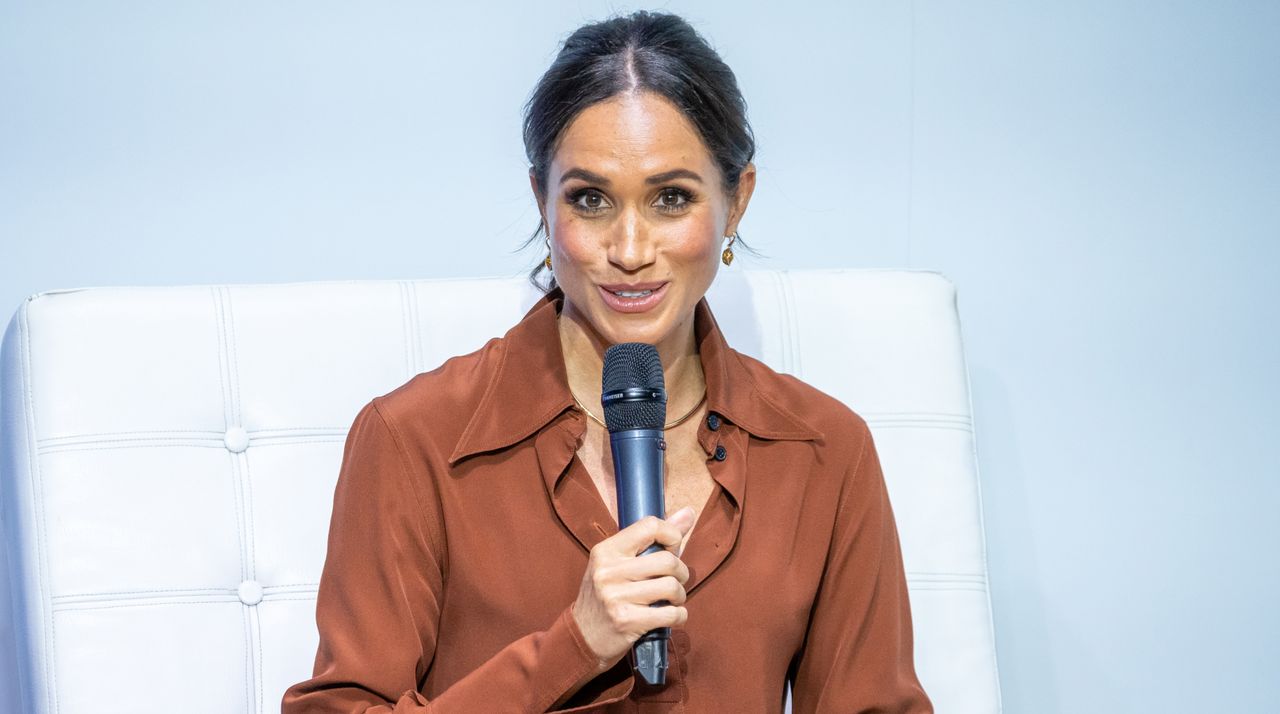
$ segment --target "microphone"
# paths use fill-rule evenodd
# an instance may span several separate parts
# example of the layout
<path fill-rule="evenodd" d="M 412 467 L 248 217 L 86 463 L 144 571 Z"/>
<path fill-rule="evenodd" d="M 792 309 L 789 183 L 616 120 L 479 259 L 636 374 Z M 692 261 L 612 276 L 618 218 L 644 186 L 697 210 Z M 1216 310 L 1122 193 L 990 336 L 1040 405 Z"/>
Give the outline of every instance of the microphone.
<path fill-rule="evenodd" d="M 621 343 L 609 347 L 605 354 L 602 378 L 602 403 L 606 425 L 609 432 L 615 474 L 619 527 L 624 528 L 649 515 L 665 518 L 663 455 L 666 447 L 662 434 L 666 415 L 666 394 L 661 361 L 653 345 L 642 343 Z M 645 633 L 633 646 L 634 668 L 648 685 L 664 685 L 668 663 L 668 641 L 671 628 L 663 627 Z M 655 542 L 643 554 L 657 552 L 662 548 Z M 667 605 L 667 601 L 658 601 L 651 606 Z"/>

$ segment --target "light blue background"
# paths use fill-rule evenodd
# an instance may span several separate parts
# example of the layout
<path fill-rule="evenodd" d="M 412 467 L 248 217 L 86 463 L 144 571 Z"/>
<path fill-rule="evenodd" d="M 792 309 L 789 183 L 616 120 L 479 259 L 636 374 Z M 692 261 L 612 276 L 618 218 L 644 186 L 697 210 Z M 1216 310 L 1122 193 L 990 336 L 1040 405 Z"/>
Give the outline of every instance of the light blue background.
<path fill-rule="evenodd" d="M 1276 711 L 1280 697 L 1280 428 L 1280 337 L 1280 4 L 1273 2 L 920 2 L 669 3 L 709 37 L 739 76 L 759 141 L 759 185 L 741 233 L 768 256 L 733 267 L 905 267 L 939 269 L 957 283 L 973 388 L 1005 711 L 1030 713 Z M 0 306 L 7 315 L 28 293 L 57 287 L 520 274 L 541 257 L 540 251 L 512 252 L 537 223 L 520 138 L 520 107 L 568 31 L 630 4 L 550 2 L 471 7 L 463 3 L 27 2 L 0 1 Z"/>

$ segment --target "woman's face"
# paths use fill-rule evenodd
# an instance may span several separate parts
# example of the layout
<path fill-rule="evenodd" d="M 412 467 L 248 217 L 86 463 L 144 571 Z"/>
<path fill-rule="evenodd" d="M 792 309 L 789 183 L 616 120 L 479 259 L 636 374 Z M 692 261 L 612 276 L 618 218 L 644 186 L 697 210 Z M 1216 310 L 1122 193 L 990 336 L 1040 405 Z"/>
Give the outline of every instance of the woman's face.
<path fill-rule="evenodd" d="M 744 169 L 737 197 L 725 196 L 719 170 L 692 124 L 673 104 L 659 95 L 647 92 L 622 94 L 584 109 L 566 128 L 550 164 L 542 212 L 549 229 L 553 272 L 566 297 L 562 313 L 590 330 L 598 343 L 645 342 L 658 346 L 660 352 L 671 356 L 686 339 L 691 345 L 693 308 L 706 292 L 716 274 L 726 234 L 733 234 L 754 186 L 754 166 Z"/>

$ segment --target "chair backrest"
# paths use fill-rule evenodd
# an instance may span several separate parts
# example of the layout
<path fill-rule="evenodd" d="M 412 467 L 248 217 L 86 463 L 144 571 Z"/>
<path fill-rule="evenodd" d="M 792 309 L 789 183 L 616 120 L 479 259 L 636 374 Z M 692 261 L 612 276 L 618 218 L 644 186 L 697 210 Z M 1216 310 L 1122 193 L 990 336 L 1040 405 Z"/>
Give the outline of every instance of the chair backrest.
<path fill-rule="evenodd" d="M 45 292 L 25 300 L 5 332 L 0 369 L 0 514 L 3 524 L 0 623 L 0 710 L 66 714 L 159 711 L 276 712 L 285 687 L 310 676 L 316 645 L 314 598 L 323 560 L 333 491 L 347 429 L 361 405 L 456 354 L 472 351 L 519 320 L 538 295 L 522 278 L 88 289 Z M 707 298 L 731 345 L 834 395 L 867 419 L 876 439 L 901 534 L 914 618 L 918 673 L 940 712 L 989 714 L 1000 707 L 970 404 L 953 285 L 930 271 L 843 271 L 724 271 Z"/>

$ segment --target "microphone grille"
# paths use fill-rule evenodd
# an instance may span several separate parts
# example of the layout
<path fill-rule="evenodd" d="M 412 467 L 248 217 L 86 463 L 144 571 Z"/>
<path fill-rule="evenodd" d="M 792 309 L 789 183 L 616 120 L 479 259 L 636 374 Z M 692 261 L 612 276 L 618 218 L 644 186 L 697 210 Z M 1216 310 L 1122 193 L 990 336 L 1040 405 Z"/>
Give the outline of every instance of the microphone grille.
<path fill-rule="evenodd" d="M 613 345 L 605 353 L 602 378 L 602 395 L 633 388 L 665 390 L 665 385 L 662 365 L 656 349 L 650 344 L 632 342 Z M 611 403 L 604 407 L 605 422 L 610 432 L 635 429 L 662 429 L 666 418 L 666 404 L 665 396 L 660 399 Z"/>

